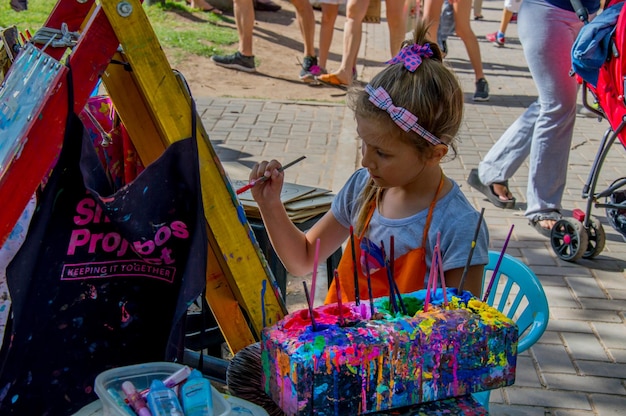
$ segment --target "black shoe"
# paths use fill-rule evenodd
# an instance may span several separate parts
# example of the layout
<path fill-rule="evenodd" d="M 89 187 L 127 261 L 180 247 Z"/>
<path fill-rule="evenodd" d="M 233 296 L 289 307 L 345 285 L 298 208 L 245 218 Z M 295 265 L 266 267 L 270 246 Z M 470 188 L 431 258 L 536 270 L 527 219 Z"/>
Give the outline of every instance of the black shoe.
<path fill-rule="evenodd" d="M 263 11 L 276 12 L 280 10 L 281 10 L 281 6 L 274 3 L 270 0 L 262 1 L 255 0 L 254 3 L 254 9 L 258 11 Z"/>
<path fill-rule="evenodd" d="M 488 101 L 489 99 L 489 88 L 488 83 L 485 78 L 480 78 L 476 83 L 476 90 L 474 95 L 473 98 L 474 101 Z"/>
<path fill-rule="evenodd" d="M 11 8 L 15 11 L 18 12 L 27 10 L 28 7 L 27 0 L 11 0 L 10 3 Z"/>
<path fill-rule="evenodd" d="M 243 56 L 239 51 L 234 54 L 230 55 L 215 55 L 211 57 L 212 61 L 219 66 L 226 67 L 224 68 L 234 69 L 246 72 L 254 72 L 256 71 L 254 59 L 254 56 Z"/>

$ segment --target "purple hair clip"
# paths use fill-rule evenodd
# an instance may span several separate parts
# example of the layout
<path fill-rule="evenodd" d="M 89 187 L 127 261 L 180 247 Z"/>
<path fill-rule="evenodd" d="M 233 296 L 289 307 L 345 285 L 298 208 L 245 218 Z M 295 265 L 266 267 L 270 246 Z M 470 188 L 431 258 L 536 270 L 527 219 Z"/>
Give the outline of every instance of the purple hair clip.
<path fill-rule="evenodd" d="M 429 43 L 423 45 L 415 44 L 402 48 L 398 54 L 393 58 L 384 64 L 392 64 L 403 63 L 404 67 L 411 72 L 414 72 L 422 62 L 422 58 L 428 58 L 434 56 Z"/>
<path fill-rule="evenodd" d="M 398 107 L 394 105 L 392 99 L 388 93 L 382 86 L 375 89 L 368 83 L 365 88 L 369 96 L 369 101 L 373 103 L 376 107 L 387 112 L 395 123 L 403 130 L 407 132 L 410 130 L 416 133 L 433 145 L 442 144 L 448 146 L 443 142 L 423 127 L 418 122 L 418 117 L 403 107 Z"/>

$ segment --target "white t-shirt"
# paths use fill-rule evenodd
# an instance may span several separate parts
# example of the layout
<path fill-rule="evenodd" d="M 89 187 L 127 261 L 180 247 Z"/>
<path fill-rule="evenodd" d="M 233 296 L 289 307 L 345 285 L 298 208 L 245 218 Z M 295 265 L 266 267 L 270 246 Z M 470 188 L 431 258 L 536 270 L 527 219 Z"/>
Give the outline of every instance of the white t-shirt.
<path fill-rule="evenodd" d="M 465 267 L 480 214 L 469 202 L 461 191 L 457 183 L 453 181 L 453 189 L 438 201 L 434 209 L 426 245 L 426 258 L 427 268 L 425 283 L 430 271 L 431 261 L 438 234 L 440 232 L 440 245 L 444 271 Z M 390 236 L 394 235 L 394 255 L 396 259 L 411 250 L 421 246 L 428 209 L 402 219 L 391 219 L 383 217 L 376 207 L 365 236 L 379 245 L 382 240 L 388 253 Z M 354 173 L 335 197 L 331 206 L 331 211 L 340 224 L 348 228 L 356 223 L 358 212 L 359 195 L 369 180 L 369 173 L 363 168 Z M 471 265 L 484 265 L 488 263 L 488 244 L 489 240 L 488 229 L 483 219 L 472 257 Z"/>

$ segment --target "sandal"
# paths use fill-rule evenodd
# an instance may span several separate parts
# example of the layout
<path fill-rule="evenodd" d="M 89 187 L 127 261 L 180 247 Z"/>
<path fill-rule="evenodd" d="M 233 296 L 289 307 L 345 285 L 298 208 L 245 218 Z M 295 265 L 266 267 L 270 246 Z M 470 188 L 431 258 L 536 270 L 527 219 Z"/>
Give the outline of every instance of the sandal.
<path fill-rule="evenodd" d="M 200 1 L 200 3 L 205 3 L 202 5 L 197 5 L 196 6 L 195 1 L 193 5 L 191 0 L 186 0 L 186 2 L 190 7 L 198 9 L 204 12 L 208 12 L 212 13 L 216 15 L 223 15 L 223 11 L 222 11 L 214 6 L 205 1 Z"/>
<path fill-rule="evenodd" d="M 493 184 L 489 185 L 486 185 L 481 182 L 478 173 L 478 169 L 472 169 L 468 178 L 467 183 L 473 188 L 485 195 L 490 202 L 495 206 L 499 208 L 508 209 L 514 209 L 516 200 L 514 197 L 510 199 L 506 200 L 502 200 L 495 192 L 493 188 Z M 508 180 L 503 182 L 496 182 L 495 184 L 504 186 L 508 189 Z"/>
<path fill-rule="evenodd" d="M 318 76 L 315 77 L 315 79 L 323 84 L 329 85 L 332 86 L 337 87 L 344 90 L 347 89 L 349 85 L 342 82 L 339 79 L 335 74 L 329 73 L 331 74 L 322 74 Z"/>
<path fill-rule="evenodd" d="M 557 211 L 551 211 L 539 214 L 538 214 L 529 219 L 529 225 L 533 227 L 538 233 L 546 237 L 550 238 L 551 234 L 552 228 L 546 228 L 542 227 L 540 223 L 547 220 L 558 221 L 563 218 L 562 217 L 561 213 Z"/>

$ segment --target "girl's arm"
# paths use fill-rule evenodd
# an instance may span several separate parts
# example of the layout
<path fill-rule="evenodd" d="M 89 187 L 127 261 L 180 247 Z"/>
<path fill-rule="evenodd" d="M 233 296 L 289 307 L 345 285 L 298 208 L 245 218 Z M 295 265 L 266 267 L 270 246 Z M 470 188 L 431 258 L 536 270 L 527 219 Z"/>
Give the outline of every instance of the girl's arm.
<path fill-rule="evenodd" d="M 470 266 L 465 280 L 463 290 L 471 292 L 475 297 L 482 297 L 482 289 L 484 269 L 484 265 L 476 265 L 474 266 Z M 446 284 L 449 287 L 458 287 L 460 283 L 464 268 L 458 268 L 454 269 L 450 269 L 444 273 Z"/>
<path fill-rule="evenodd" d="M 316 240 L 320 238 L 319 262 L 322 262 L 339 248 L 348 237 L 349 231 L 338 222 L 331 212 L 327 212 L 312 228 L 305 233 L 297 228 L 289 218 L 280 197 L 284 179 L 284 173 L 277 170 L 281 167 L 279 162 L 273 160 L 269 162 L 265 161 L 256 164 L 250 174 L 250 180 L 255 180 L 263 176 L 270 178 L 262 183 L 256 184 L 251 190 L 253 197 L 258 204 L 262 219 L 272 245 L 281 261 L 289 273 L 298 276 L 302 276 L 312 272 L 315 256 Z"/>

